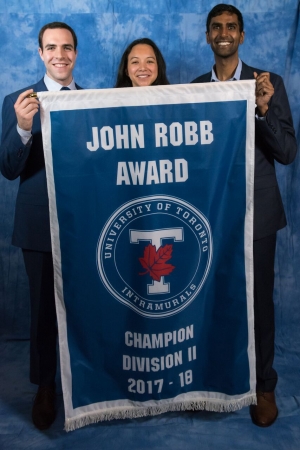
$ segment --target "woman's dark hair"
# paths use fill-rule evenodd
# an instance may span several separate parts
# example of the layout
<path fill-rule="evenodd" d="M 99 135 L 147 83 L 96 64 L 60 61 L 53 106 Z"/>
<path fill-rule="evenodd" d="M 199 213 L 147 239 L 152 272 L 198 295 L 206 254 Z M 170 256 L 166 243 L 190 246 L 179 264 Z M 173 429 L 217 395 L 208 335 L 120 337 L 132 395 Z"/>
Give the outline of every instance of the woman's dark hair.
<path fill-rule="evenodd" d="M 166 73 L 166 65 L 163 57 L 159 49 L 156 45 L 151 39 L 147 38 L 142 38 L 133 41 L 126 49 L 123 54 L 119 65 L 117 79 L 115 86 L 115 88 L 126 87 L 132 87 L 132 82 L 127 74 L 128 57 L 130 53 L 134 46 L 141 44 L 145 44 L 151 46 L 155 54 L 156 59 L 158 68 L 158 75 L 156 79 L 152 85 L 166 85 L 170 84 L 167 78 Z"/>

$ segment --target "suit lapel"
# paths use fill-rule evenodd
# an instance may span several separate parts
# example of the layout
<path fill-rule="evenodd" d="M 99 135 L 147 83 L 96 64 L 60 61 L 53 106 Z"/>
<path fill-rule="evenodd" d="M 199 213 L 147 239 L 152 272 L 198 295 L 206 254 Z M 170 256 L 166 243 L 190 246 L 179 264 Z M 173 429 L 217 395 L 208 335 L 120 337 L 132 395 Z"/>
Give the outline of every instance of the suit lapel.
<path fill-rule="evenodd" d="M 36 92 L 41 92 L 46 91 L 48 90 L 44 82 L 44 79 L 42 79 L 34 85 L 34 88 Z"/>
<path fill-rule="evenodd" d="M 254 74 L 253 76 L 254 69 L 250 67 L 244 63 L 242 61 L 242 68 L 240 80 L 245 80 L 254 79 Z"/>
<path fill-rule="evenodd" d="M 210 82 L 211 80 L 212 72 L 210 72 L 206 74 L 203 76 L 203 82 Z"/>

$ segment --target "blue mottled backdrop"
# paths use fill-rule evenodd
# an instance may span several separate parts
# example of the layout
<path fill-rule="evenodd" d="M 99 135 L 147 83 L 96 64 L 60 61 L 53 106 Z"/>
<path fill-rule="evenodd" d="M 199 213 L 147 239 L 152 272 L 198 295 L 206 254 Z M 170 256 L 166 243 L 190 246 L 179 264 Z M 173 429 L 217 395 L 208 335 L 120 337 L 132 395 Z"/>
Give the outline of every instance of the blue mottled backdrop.
<path fill-rule="evenodd" d="M 75 71 L 76 82 L 86 88 L 108 88 L 114 85 L 119 61 L 123 51 L 131 40 L 142 37 L 150 37 L 158 44 L 166 60 L 168 77 L 172 83 L 186 83 L 210 69 L 213 61 L 213 55 L 205 39 L 205 24 L 207 13 L 218 2 L 209 0 L 71 0 L 0 0 L 0 54 L 0 104 L 5 95 L 35 82 L 44 75 L 44 66 L 37 53 L 37 37 L 39 29 L 46 23 L 52 21 L 65 21 L 75 29 L 79 40 L 77 64 Z M 240 49 L 240 56 L 247 64 L 280 74 L 284 80 L 290 100 L 298 142 L 300 142 L 300 75 L 300 43 L 299 0 L 234 0 L 233 4 L 241 10 L 244 16 L 246 36 L 245 42 Z M 276 167 L 289 225 L 279 233 L 276 262 L 276 282 L 275 295 L 277 328 L 276 343 L 277 355 L 298 351 L 295 361 L 299 371 L 300 285 L 300 180 L 299 153 L 296 161 L 289 167 Z M 0 176 L 0 336 L 3 340 L 28 338 L 29 318 L 29 299 L 27 282 L 20 250 L 10 245 L 13 221 L 15 197 L 19 181 L 10 182 Z"/>

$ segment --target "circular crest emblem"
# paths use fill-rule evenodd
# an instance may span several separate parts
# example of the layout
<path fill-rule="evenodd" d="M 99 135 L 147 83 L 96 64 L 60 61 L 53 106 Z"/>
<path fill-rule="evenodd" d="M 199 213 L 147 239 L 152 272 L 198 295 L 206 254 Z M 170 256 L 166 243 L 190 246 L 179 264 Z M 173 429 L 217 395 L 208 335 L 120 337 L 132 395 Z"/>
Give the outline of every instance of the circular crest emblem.
<path fill-rule="evenodd" d="M 188 202 L 175 197 L 164 195 L 155 195 L 134 199 L 124 204 L 113 213 L 106 223 L 100 235 L 97 247 L 97 264 L 100 277 L 105 287 L 114 298 L 143 316 L 154 318 L 166 317 L 178 313 L 188 306 L 197 296 L 202 288 L 210 269 L 212 258 L 212 234 L 208 220 L 201 212 Z"/>

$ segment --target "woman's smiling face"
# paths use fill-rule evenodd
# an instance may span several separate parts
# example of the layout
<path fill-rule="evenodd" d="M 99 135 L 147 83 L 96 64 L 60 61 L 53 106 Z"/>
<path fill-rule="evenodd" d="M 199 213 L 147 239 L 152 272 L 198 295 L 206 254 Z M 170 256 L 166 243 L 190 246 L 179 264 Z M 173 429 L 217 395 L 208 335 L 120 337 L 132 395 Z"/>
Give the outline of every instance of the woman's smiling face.
<path fill-rule="evenodd" d="M 149 86 L 154 83 L 158 75 L 158 67 L 156 57 L 153 49 L 150 45 L 144 44 L 139 44 L 134 46 L 128 56 L 127 70 L 127 74 L 131 81 L 133 87 Z"/>

